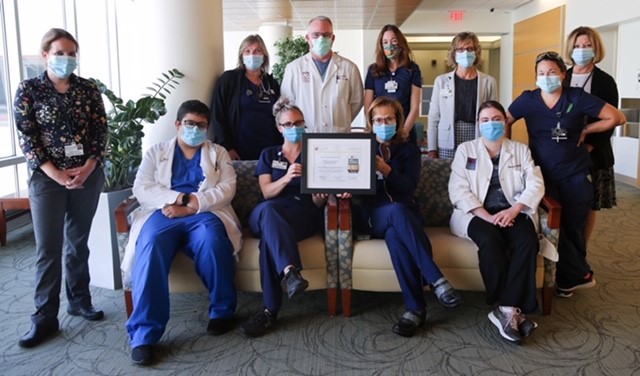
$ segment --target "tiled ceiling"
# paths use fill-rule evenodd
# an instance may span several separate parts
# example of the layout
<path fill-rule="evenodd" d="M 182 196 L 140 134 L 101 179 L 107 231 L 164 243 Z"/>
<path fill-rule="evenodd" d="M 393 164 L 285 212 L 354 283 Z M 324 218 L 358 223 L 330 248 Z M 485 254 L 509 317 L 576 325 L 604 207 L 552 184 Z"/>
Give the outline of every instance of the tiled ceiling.
<path fill-rule="evenodd" d="M 335 29 L 347 30 L 352 29 L 378 29 L 388 23 L 400 25 L 415 11 L 436 12 L 443 12 L 455 10 L 462 10 L 467 12 L 484 11 L 511 12 L 532 0 L 223 0 L 224 31 L 256 31 L 263 24 L 287 24 L 298 30 L 305 30 L 309 20 L 318 15 L 324 15 L 331 18 Z"/>

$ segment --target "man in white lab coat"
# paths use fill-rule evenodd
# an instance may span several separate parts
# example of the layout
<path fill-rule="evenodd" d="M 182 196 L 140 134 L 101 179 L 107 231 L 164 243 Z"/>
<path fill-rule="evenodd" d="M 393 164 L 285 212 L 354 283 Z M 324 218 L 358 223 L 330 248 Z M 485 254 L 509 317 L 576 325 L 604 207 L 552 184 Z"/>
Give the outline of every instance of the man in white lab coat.
<path fill-rule="evenodd" d="M 358 114 L 363 105 L 363 83 L 358 67 L 351 61 L 334 53 L 331 49 L 335 37 L 331 20 L 324 16 L 319 16 L 312 19 L 309 23 L 306 38 L 310 48 L 310 52 L 288 64 L 285 71 L 281 88 L 281 94 L 290 98 L 304 113 L 307 128 L 306 132 L 327 133 L 348 133 L 351 129 L 351 123 Z"/>

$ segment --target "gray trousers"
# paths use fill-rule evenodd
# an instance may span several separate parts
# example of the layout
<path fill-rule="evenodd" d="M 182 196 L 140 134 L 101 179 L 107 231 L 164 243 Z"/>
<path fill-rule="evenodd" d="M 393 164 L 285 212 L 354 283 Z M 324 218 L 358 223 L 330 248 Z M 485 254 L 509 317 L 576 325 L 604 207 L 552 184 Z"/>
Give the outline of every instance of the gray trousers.
<path fill-rule="evenodd" d="M 84 183 L 84 188 L 71 190 L 60 185 L 41 171 L 34 171 L 29 184 L 29 193 L 36 246 L 36 267 L 35 300 L 36 312 L 31 316 L 34 324 L 44 325 L 57 323 L 57 316 L 59 309 L 63 259 L 64 255 L 65 285 L 68 304 L 71 308 L 88 307 L 92 305 L 89 289 L 90 278 L 88 264 L 89 250 L 87 244 L 92 222 L 105 179 L 103 169 L 98 165 Z"/>

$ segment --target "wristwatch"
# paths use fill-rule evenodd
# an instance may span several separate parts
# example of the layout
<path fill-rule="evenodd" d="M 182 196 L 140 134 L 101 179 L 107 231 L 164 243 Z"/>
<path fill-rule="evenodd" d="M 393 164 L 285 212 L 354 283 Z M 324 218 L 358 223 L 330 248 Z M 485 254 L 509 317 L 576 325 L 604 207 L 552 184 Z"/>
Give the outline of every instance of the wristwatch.
<path fill-rule="evenodd" d="M 190 194 L 186 193 L 184 194 L 183 194 L 181 202 L 182 206 L 187 206 L 190 201 Z"/>

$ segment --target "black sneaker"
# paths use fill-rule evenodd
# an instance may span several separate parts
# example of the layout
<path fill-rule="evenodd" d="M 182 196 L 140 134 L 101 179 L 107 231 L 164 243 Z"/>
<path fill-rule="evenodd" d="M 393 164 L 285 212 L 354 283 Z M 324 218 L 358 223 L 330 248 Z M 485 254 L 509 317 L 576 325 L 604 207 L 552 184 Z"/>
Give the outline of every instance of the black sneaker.
<path fill-rule="evenodd" d="M 520 313 L 517 318 L 518 328 L 520 334 L 522 338 L 525 338 L 531 335 L 533 332 L 538 326 L 538 324 L 534 321 L 526 318 L 525 314 Z"/>
<path fill-rule="evenodd" d="M 235 317 L 228 318 L 218 318 L 210 319 L 208 325 L 207 329 L 207 333 L 211 335 L 221 335 L 228 332 L 234 328 L 235 324 Z"/>
<path fill-rule="evenodd" d="M 131 358 L 133 363 L 137 365 L 148 365 L 151 363 L 153 352 L 153 347 L 150 345 L 141 345 L 132 349 L 131 354 Z"/>
<path fill-rule="evenodd" d="M 582 278 L 573 284 L 567 285 L 556 284 L 556 296 L 563 297 L 571 297 L 574 290 L 589 288 L 596 286 L 596 281 L 593 276 L 593 272 L 590 271 L 586 278 Z"/>
<path fill-rule="evenodd" d="M 272 314 L 269 310 L 265 309 L 263 311 L 257 314 L 250 319 L 242 325 L 240 329 L 241 333 L 247 337 L 257 337 L 261 336 L 266 333 L 267 329 L 271 327 L 275 323 L 276 316 Z"/>
<path fill-rule="evenodd" d="M 426 312 L 417 313 L 412 311 L 406 311 L 397 323 L 392 327 L 392 331 L 396 334 L 406 337 L 412 337 L 416 332 L 418 328 L 423 326 L 426 316 Z"/>
<path fill-rule="evenodd" d="M 520 343 L 522 337 L 518 327 L 518 318 L 520 314 L 520 309 L 515 307 L 503 307 L 509 312 L 503 312 L 499 306 L 488 314 L 488 317 L 493 324 L 499 329 L 501 336 L 509 341 L 516 343 Z"/>
<path fill-rule="evenodd" d="M 286 274 L 283 278 L 281 282 L 282 289 L 287 292 L 289 299 L 292 299 L 296 294 L 305 290 L 308 288 L 309 284 L 301 275 L 298 269 L 292 267 Z"/>
<path fill-rule="evenodd" d="M 440 278 L 432 287 L 433 291 L 441 305 L 447 308 L 454 308 L 462 303 L 462 298 L 460 295 L 446 279 Z"/>

